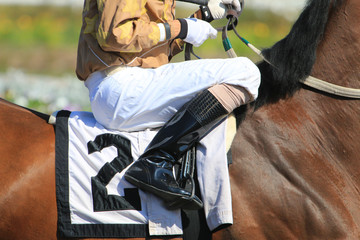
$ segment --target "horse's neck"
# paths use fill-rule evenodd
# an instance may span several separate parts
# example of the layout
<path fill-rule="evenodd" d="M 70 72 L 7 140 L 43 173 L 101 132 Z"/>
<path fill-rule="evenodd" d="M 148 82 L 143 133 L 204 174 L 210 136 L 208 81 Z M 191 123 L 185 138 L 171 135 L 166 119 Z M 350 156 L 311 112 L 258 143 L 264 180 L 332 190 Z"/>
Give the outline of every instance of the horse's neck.
<path fill-rule="evenodd" d="M 324 36 L 323 41 L 321 42 L 317 51 L 317 59 L 313 69 L 312 75 L 329 82 L 341 85 L 347 87 L 360 88 L 360 60 L 359 56 L 360 48 L 360 1 L 356 0 L 344 0 L 342 6 L 331 12 Z"/>
<path fill-rule="evenodd" d="M 347 164 L 355 164 L 358 158 L 358 151 L 359 145 L 357 140 L 359 136 L 357 129 L 360 129 L 360 122 L 358 119 L 360 112 L 359 100 L 349 99 L 339 100 L 339 98 L 333 95 L 327 95 L 320 92 L 310 91 L 302 89 L 299 93 L 293 100 L 301 102 L 301 106 L 298 106 L 297 112 L 301 113 L 300 109 L 303 109 L 310 122 L 304 122 L 304 126 L 311 130 L 312 136 L 308 138 L 309 142 L 321 141 L 321 148 L 317 154 L 327 156 L 326 161 L 336 161 L 338 165 Z M 346 87 L 355 88 L 360 88 L 360 60 L 359 56 L 360 48 L 360 0 L 344 0 L 342 4 L 335 10 L 331 11 L 323 39 L 318 48 L 316 60 L 313 70 L 312 75 L 325 81 Z M 286 107 L 291 108 L 291 101 Z M 290 111 L 286 109 L 287 113 Z"/>

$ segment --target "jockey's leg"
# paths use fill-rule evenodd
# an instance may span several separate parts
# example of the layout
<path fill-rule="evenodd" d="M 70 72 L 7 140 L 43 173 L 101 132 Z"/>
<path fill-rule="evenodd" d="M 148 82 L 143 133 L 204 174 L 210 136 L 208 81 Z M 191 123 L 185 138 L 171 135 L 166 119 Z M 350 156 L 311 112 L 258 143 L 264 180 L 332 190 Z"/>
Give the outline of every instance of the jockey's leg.
<path fill-rule="evenodd" d="M 179 188 L 173 180 L 172 172 L 174 161 L 185 152 L 187 147 L 192 145 L 205 135 L 207 131 L 230 112 L 241 101 L 236 99 L 236 89 L 245 89 L 249 95 L 246 101 L 250 101 L 256 98 L 260 81 L 260 74 L 255 64 L 246 58 L 235 58 L 233 59 L 212 59 L 198 60 L 164 65 L 155 69 L 148 69 L 133 67 L 128 67 L 112 75 L 106 75 L 103 71 L 92 74 L 85 83 L 88 88 L 94 115 L 97 121 L 105 127 L 122 131 L 139 131 L 149 128 L 155 128 L 164 126 L 149 147 L 152 151 L 146 151 L 140 161 L 143 165 L 135 163 L 127 174 L 127 179 L 134 179 L 135 185 L 141 184 L 140 188 L 147 188 L 171 201 L 176 201 L 184 198 L 190 200 L 190 204 L 185 208 L 195 208 L 201 206 L 200 200 L 190 197 L 190 193 L 186 192 Z M 158 176 L 163 176 L 165 180 L 164 191 L 159 187 L 152 188 L 153 179 L 163 181 Z M 148 174 L 148 181 L 136 180 L 136 176 Z M 151 156 L 155 151 L 157 155 L 151 161 L 144 156 Z M 149 169 L 144 168 L 144 163 L 149 163 Z M 207 93 L 197 94 L 209 88 Z M 221 86 L 222 90 L 216 90 L 217 86 Z M 207 110 L 213 108 L 213 113 Z M 171 151 L 167 153 L 168 145 Z M 131 175 L 138 169 L 138 173 Z M 235 101 L 231 102 L 235 95 Z M 194 136 L 195 140 L 189 138 Z M 173 189 L 176 193 L 171 193 Z M 187 105 L 181 109 L 184 104 Z M 222 91 L 226 93 L 218 93 Z"/>
<path fill-rule="evenodd" d="M 202 202 L 195 196 L 191 193 L 179 187 L 175 179 L 173 172 L 173 166 L 182 156 L 202 138 L 218 123 L 231 112 L 235 108 L 251 99 L 244 88 L 223 84 L 213 86 L 209 89 L 204 91 L 182 107 L 159 131 L 149 145 L 147 149 L 133 165 L 129 168 L 125 174 L 125 178 L 131 183 L 143 190 L 150 192 L 164 199 L 170 208 L 172 204 L 187 209 L 196 209 L 202 207 Z"/>
<path fill-rule="evenodd" d="M 153 69 L 149 69 L 134 67 L 124 67 L 124 69 L 109 76 L 102 71 L 93 73 L 85 83 L 89 90 L 92 110 L 95 118 L 99 123 L 108 129 L 113 129 L 128 132 L 159 128 L 165 124 L 182 106 L 193 98 L 199 93 L 215 85 L 228 84 L 245 88 L 250 94 L 251 100 L 256 98 L 260 75 L 256 65 L 246 58 L 236 58 L 234 59 L 208 59 L 183 62 L 164 65 L 158 68 Z"/>

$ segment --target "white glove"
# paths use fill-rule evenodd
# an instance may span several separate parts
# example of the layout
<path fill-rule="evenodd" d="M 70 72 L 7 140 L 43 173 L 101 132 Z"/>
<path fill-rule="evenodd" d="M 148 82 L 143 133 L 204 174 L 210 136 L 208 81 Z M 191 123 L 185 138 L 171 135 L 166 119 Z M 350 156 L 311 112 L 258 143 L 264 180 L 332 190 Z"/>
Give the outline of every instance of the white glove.
<path fill-rule="evenodd" d="M 222 19 L 226 17 L 226 12 L 227 10 L 226 5 L 231 5 L 237 13 L 240 13 L 241 9 L 240 1 L 238 0 L 209 0 L 208 5 L 209 10 L 211 14 L 214 19 Z"/>
<path fill-rule="evenodd" d="M 187 25 L 188 29 L 187 32 L 187 36 L 182 40 L 193 45 L 198 48 L 203 42 L 209 38 L 214 39 L 216 38 L 217 34 L 217 30 L 211 26 L 212 25 L 207 22 L 199 19 L 193 18 L 186 18 Z"/>

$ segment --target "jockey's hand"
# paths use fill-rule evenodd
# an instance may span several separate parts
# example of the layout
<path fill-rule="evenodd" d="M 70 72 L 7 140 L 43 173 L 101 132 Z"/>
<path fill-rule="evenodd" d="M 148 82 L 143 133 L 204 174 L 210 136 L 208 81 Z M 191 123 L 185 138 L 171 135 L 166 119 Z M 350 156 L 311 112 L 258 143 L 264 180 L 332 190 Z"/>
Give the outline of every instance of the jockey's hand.
<path fill-rule="evenodd" d="M 187 34 L 185 38 L 183 39 L 184 41 L 193 45 L 198 48 L 203 42 L 209 38 L 214 39 L 216 38 L 217 34 L 217 30 L 211 26 L 212 25 L 207 22 L 199 19 L 193 18 L 185 18 L 184 20 L 186 21 L 187 25 Z"/>
<path fill-rule="evenodd" d="M 235 11 L 239 14 L 241 10 L 240 0 L 209 0 L 208 5 L 209 10 L 211 14 L 214 19 L 222 19 L 226 17 L 227 8 L 226 5 L 231 5 Z"/>

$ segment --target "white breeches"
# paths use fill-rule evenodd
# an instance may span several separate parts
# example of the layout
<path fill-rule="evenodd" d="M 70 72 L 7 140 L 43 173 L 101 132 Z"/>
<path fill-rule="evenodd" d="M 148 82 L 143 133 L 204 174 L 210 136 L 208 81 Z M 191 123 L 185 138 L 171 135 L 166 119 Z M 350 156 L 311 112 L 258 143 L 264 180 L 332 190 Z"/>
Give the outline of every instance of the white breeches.
<path fill-rule="evenodd" d="M 136 67 L 121 67 L 122 70 L 110 75 L 106 75 L 105 71 L 96 72 L 89 76 L 85 83 L 89 91 L 92 110 L 96 120 L 108 129 L 114 129 L 122 131 L 138 131 L 161 127 L 183 105 L 190 100 L 198 93 L 216 84 L 226 83 L 243 87 L 249 92 L 253 99 L 257 97 L 260 80 L 260 74 L 257 66 L 245 57 L 230 59 L 213 59 L 197 60 L 167 64 L 155 69 L 148 69 Z"/>

